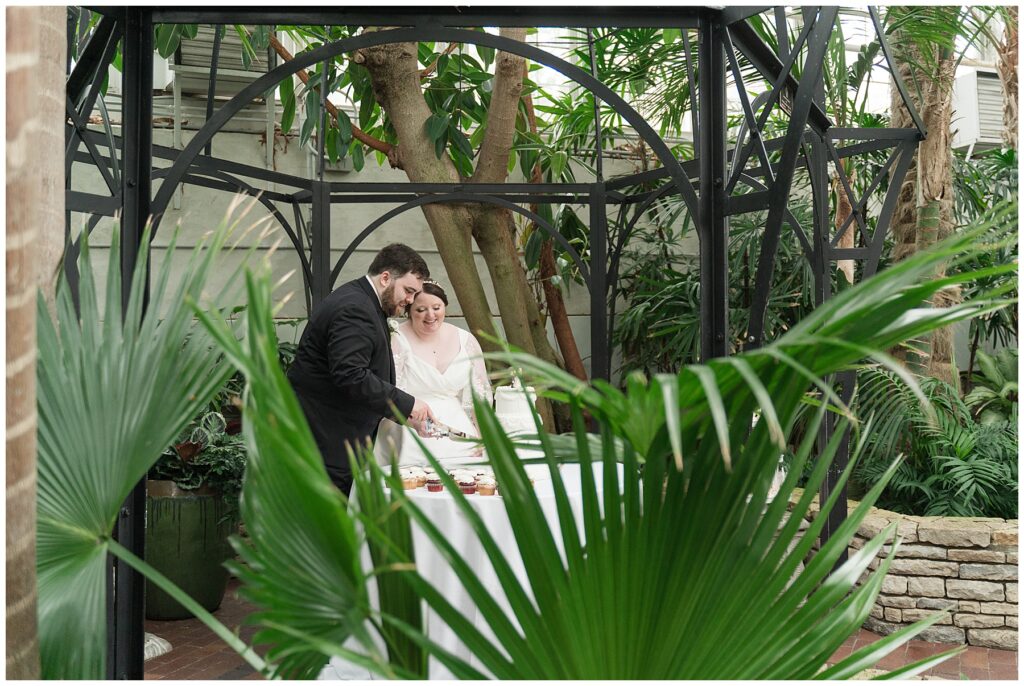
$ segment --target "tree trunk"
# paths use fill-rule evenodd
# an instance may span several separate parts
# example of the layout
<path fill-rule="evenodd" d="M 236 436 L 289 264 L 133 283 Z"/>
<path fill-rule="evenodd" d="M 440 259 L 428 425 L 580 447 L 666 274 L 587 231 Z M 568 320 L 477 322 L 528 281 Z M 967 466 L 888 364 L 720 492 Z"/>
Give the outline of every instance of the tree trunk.
<path fill-rule="evenodd" d="M 538 338 L 530 311 L 537 311 L 514 242 L 514 225 L 509 212 L 501 208 L 473 205 L 459 207 L 426 205 L 424 211 L 454 290 L 472 331 L 496 334 L 482 283 L 473 258 L 471 238 L 475 238 L 489 270 L 493 282 L 506 339 L 515 346 L 549 361 L 558 361 L 545 336 Z M 378 46 L 356 51 L 353 59 L 368 69 L 376 98 L 394 126 L 398 142 L 390 154 L 412 182 L 460 183 L 462 179 L 448 155 L 437 156 L 423 125 L 432 114 L 424 99 L 414 42 Z M 499 52 L 486 130 L 472 181 L 499 183 L 505 180 L 522 85 L 522 57 Z M 519 40 L 525 36 L 525 29 L 504 29 L 500 34 Z M 540 402 L 539 406 L 549 427 L 553 425 L 549 407 Z M 485 341 L 480 341 L 486 349 L 495 349 Z"/>
<path fill-rule="evenodd" d="M 480 205 L 474 206 L 472 232 L 487 265 L 493 284 L 506 336 L 511 343 L 532 354 L 539 354 L 531 329 L 526 302 L 532 297 L 515 245 L 515 227 L 509 210 L 492 206 Z M 522 90 L 522 72 L 525 61 L 521 56 L 499 51 L 495 59 L 495 75 L 485 131 L 472 181 L 478 183 L 503 183 L 507 177 L 507 165 L 515 131 L 515 122 Z M 525 28 L 502 29 L 501 36 L 521 41 L 525 38 Z"/>
<path fill-rule="evenodd" d="M 915 151 L 914 158 L 905 175 L 891 221 L 891 232 L 894 243 L 893 260 L 899 261 L 913 254 L 916 249 L 917 211 L 917 168 L 919 156 Z M 908 85 L 908 93 L 917 111 L 921 113 L 921 104 L 912 85 L 912 75 L 913 63 L 920 63 L 920 56 L 911 41 L 901 41 L 898 31 L 892 38 L 893 44 L 901 46 L 893 53 L 894 68 L 898 69 L 903 82 Z M 890 105 L 891 128 L 909 128 L 915 126 L 893 79 L 890 86 L 891 107 Z"/>
<path fill-rule="evenodd" d="M 935 73 L 921 85 L 924 95 L 923 117 L 929 136 L 919 147 L 919 212 L 916 250 L 921 251 L 950 236 L 954 230 L 953 211 L 952 158 L 950 131 L 952 112 L 952 88 L 956 59 L 950 54 L 936 52 L 930 59 L 935 59 Z M 953 357 L 953 331 L 950 326 L 932 332 L 928 339 L 927 374 L 955 386 L 959 387 L 959 376 Z M 959 302 L 961 298 L 959 287 L 947 287 L 935 295 L 932 301 L 933 307 L 944 307 Z M 936 277 L 945 276 L 945 265 L 936 270 Z"/>
<path fill-rule="evenodd" d="M 472 231 L 490 272 L 507 338 L 511 343 L 547 361 L 558 364 L 557 358 L 547 338 L 547 333 L 515 245 L 515 226 L 510 210 L 491 206 L 480 206 L 475 214 Z M 508 176 L 508 164 L 523 86 L 525 58 L 506 52 L 497 52 L 494 83 L 487 119 L 487 125 L 472 181 L 479 183 L 503 183 Z M 521 41 L 525 38 L 525 28 L 505 28 L 500 31 L 503 37 Z M 549 403 L 537 403 L 547 427 L 554 427 L 554 417 Z"/>
<path fill-rule="evenodd" d="M 431 114 L 422 94 L 415 42 L 377 46 L 356 52 L 353 59 L 367 68 L 377 100 L 388 113 L 400 142 L 393 150 L 411 182 L 457 183 L 462 180 L 449 157 L 443 154 L 439 160 L 424 129 L 424 124 Z M 472 221 L 469 210 L 463 206 L 431 204 L 424 206 L 423 210 L 451 284 L 471 331 L 496 336 L 496 331 L 483 285 L 475 265 L 470 232 Z M 481 346 L 486 350 L 494 350 L 494 346 L 482 337 Z"/>
<path fill-rule="evenodd" d="M 40 255 L 40 248 L 53 252 L 52 245 L 63 245 L 64 186 L 62 156 L 39 153 L 44 150 L 63 150 L 66 19 L 64 7 L 11 7 L 7 9 L 7 77 L 6 248 L 7 421 L 6 502 L 6 675 L 8 679 L 39 679 L 40 672 L 37 630 L 36 531 L 36 436 L 37 418 L 35 384 L 36 358 L 35 318 L 37 289 L 41 284 L 52 295 L 56 255 Z"/>
<path fill-rule="evenodd" d="M 832 179 L 833 188 L 837 198 L 837 206 L 835 222 L 835 228 L 838 232 L 853 212 L 853 201 L 847 194 L 840 178 L 837 176 Z M 856 235 L 859 231 L 859 224 L 854 218 L 836 245 L 840 248 L 854 248 Z M 855 260 L 837 260 L 837 267 L 845 276 L 849 284 L 853 284 L 855 280 Z M 848 181 L 852 191 L 857 171 L 852 166 L 847 172 Z"/>
<path fill-rule="evenodd" d="M 472 213 L 472 232 L 486 264 L 492 281 L 506 337 L 510 343 L 534 355 L 538 354 L 530 326 L 526 302 L 530 295 L 525 275 L 514 244 L 514 224 L 508 210 L 501 208 L 483 207 Z"/>
<path fill-rule="evenodd" d="M 542 242 L 538 269 L 550 319 L 566 370 L 585 382 L 588 378 L 571 327 L 561 290 L 552 280 L 557 271 L 552 239 L 546 238 Z M 537 134 L 537 125 L 532 96 L 528 94 L 523 97 L 529 129 L 533 134 Z M 539 159 L 531 173 L 531 183 L 541 183 L 543 179 Z M 539 208 L 537 204 L 533 204 L 530 209 L 536 214 Z M 523 70 L 524 79 L 527 74 L 527 66 L 524 61 Z"/>
<path fill-rule="evenodd" d="M 1002 42 L 997 47 L 997 67 L 1002 87 L 1004 123 L 1002 134 L 1004 147 L 1017 149 L 1018 145 L 1018 84 L 1017 80 L 1018 58 L 1018 8 L 1014 6 L 1009 6 L 1004 9 L 1005 28 Z"/>
<path fill-rule="evenodd" d="M 916 252 L 917 230 L 917 172 L 919 156 L 916 150 L 903 179 L 892 215 L 890 232 L 893 240 L 893 260 L 899 262 Z M 891 38 L 894 47 L 892 67 L 899 73 L 904 84 L 908 84 L 908 95 L 917 112 L 921 113 L 921 103 L 912 81 L 914 64 L 920 63 L 920 55 L 913 42 L 905 39 L 898 30 Z M 894 128 L 910 128 L 914 126 L 913 120 L 896 85 L 895 79 L 890 80 L 890 126 Z M 889 351 L 895 358 L 909 363 L 908 348 L 905 343 Z"/>

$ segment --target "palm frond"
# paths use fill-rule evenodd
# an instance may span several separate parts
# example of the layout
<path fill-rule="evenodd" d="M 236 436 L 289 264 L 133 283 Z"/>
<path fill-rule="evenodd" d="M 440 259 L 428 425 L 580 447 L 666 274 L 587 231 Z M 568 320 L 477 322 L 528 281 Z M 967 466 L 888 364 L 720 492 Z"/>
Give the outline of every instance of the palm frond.
<path fill-rule="evenodd" d="M 87 235 L 82 241 L 78 311 L 67 282 L 59 283 L 56 299 L 57 322 L 53 322 L 41 294 L 38 301 L 38 411 L 37 569 L 39 582 L 39 629 L 44 678 L 104 678 L 106 650 L 106 569 L 108 552 L 119 553 L 110 546 L 111 533 L 123 501 L 184 426 L 199 412 L 233 370 L 223 363 L 222 355 L 202 329 L 195 327 L 186 299 L 205 300 L 204 289 L 234 225 L 225 222 L 194 250 L 177 284 L 172 284 L 170 259 L 156 270 L 148 308 L 144 307 L 149 248 L 149 231 L 143 236 L 127 302 L 122 313 L 121 248 L 115 231 L 106 282 L 102 289 L 96 284 Z M 214 296 L 221 302 L 235 302 L 230 285 Z M 172 239 L 167 253 L 174 254 L 176 243 Z"/>

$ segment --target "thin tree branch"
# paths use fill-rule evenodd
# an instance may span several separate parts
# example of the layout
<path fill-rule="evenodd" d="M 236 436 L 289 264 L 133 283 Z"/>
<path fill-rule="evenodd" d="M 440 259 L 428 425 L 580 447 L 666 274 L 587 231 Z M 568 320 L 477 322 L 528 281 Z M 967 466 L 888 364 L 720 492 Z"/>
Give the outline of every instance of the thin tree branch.
<path fill-rule="evenodd" d="M 351 127 L 353 137 L 374 150 L 387 154 L 394 165 L 393 154 L 394 145 L 378 139 L 368 134 L 354 124 Z M 270 44 L 282 59 L 289 61 L 293 59 L 293 55 L 285 48 L 275 35 L 271 34 L 269 38 Z M 326 108 L 337 124 L 339 114 L 336 106 L 326 99 Z M 299 69 L 297 75 L 302 82 L 308 85 L 309 77 L 308 72 L 304 69 Z"/>
<path fill-rule="evenodd" d="M 423 79 L 427 78 L 433 74 L 436 70 L 441 56 L 446 56 L 451 54 L 459 45 L 459 43 L 450 43 L 434 62 L 420 71 L 420 78 Z"/>

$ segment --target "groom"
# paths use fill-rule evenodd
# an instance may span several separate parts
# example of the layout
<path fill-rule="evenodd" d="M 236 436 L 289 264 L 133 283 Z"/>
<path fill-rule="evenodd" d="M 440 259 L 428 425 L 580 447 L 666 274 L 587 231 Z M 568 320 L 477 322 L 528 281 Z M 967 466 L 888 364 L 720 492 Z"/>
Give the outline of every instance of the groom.
<path fill-rule="evenodd" d="M 385 416 L 392 416 L 392 405 L 416 427 L 433 415 L 428 405 L 395 387 L 395 372 L 386 317 L 399 315 L 414 300 L 429 272 L 424 259 L 410 247 L 396 243 L 384 247 L 371 263 L 367 275 L 340 286 L 314 308 L 299 343 L 295 359 L 288 376 L 322 455 L 328 475 L 336 486 L 348 496 L 353 482 L 348 454 L 349 447 L 355 450 L 375 440 L 379 422 Z"/>

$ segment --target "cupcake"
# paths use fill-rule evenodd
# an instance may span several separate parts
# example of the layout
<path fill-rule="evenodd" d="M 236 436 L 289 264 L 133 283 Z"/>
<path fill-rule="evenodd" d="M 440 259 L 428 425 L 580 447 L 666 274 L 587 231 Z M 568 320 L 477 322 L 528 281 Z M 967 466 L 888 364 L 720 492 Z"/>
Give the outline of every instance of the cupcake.
<path fill-rule="evenodd" d="M 413 490 L 419 487 L 419 481 L 415 477 L 411 476 L 406 476 L 402 478 L 402 485 L 404 490 Z"/>
<path fill-rule="evenodd" d="M 477 483 L 477 491 L 480 496 L 488 496 L 495 495 L 497 485 L 496 480 L 491 477 L 486 476 L 482 476 Z"/>
<path fill-rule="evenodd" d="M 475 481 L 471 478 L 465 478 L 459 481 L 458 484 L 462 493 L 467 495 L 476 493 L 477 489 L 477 485 Z"/>
<path fill-rule="evenodd" d="M 449 472 L 449 473 L 453 480 L 457 483 L 464 481 L 473 481 L 475 484 L 475 479 L 471 471 L 459 468 L 461 469 L 455 469 Z"/>
<path fill-rule="evenodd" d="M 444 489 L 440 478 L 436 477 L 427 478 L 426 483 L 426 487 L 429 492 L 440 492 Z"/>

